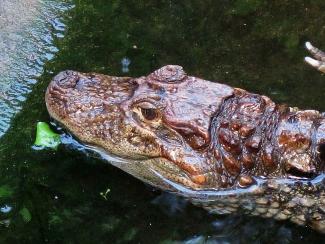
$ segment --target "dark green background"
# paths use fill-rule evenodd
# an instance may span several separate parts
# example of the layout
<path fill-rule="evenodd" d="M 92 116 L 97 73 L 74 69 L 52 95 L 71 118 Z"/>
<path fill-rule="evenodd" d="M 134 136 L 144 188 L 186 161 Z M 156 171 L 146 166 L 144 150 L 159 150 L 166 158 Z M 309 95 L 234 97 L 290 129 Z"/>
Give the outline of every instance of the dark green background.
<path fill-rule="evenodd" d="M 67 30 L 63 39 L 56 40 L 59 51 L 53 60 L 46 64 L 44 73 L 23 105 L 23 109 L 13 120 L 10 130 L 0 140 L 0 206 L 8 205 L 13 207 L 9 213 L 0 213 L 0 242 L 7 243 L 159 243 L 173 243 L 177 241 L 189 241 L 186 243 L 202 243 L 206 241 L 223 241 L 227 243 L 296 243 L 301 242 L 320 243 L 325 238 L 312 230 L 289 223 L 237 215 L 224 217 L 212 215 L 174 196 L 156 191 L 105 162 L 81 151 L 73 144 L 60 146 L 59 151 L 32 149 L 37 121 L 50 121 L 44 103 L 44 92 L 53 74 L 66 69 L 82 71 L 93 71 L 114 75 L 123 75 L 121 61 L 125 56 L 131 60 L 129 76 L 145 75 L 164 64 L 180 64 L 190 74 L 225 83 L 269 96 L 275 101 L 305 108 L 313 108 L 325 111 L 325 77 L 303 63 L 305 41 L 309 40 L 316 45 L 325 49 L 325 0 L 304 1 L 298 0 L 284 1 L 246 0 L 228 1 L 224 0 L 186 1 L 75 0 L 75 7 L 66 16 Z M 111 189 L 106 201 L 101 195 L 107 188 Z"/>

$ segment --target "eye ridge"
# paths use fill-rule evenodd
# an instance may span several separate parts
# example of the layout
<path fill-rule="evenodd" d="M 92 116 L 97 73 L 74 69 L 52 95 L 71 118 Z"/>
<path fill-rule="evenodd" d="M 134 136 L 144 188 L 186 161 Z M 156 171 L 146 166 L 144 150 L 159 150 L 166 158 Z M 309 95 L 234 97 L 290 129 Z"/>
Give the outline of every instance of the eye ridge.
<path fill-rule="evenodd" d="M 154 119 L 158 118 L 158 114 L 157 109 L 153 108 L 141 108 L 141 112 L 144 118 L 148 120 L 156 120 Z"/>

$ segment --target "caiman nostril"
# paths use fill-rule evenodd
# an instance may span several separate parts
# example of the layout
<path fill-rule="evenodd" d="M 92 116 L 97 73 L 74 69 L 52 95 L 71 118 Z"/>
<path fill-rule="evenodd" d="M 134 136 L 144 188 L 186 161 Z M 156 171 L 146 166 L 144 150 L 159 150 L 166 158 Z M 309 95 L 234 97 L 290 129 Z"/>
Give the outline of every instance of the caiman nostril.
<path fill-rule="evenodd" d="M 76 87 L 77 84 L 79 80 L 79 76 L 76 72 L 72 71 L 65 71 L 58 74 L 58 75 L 54 77 L 54 80 L 59 87 L 67 89 Z"/>

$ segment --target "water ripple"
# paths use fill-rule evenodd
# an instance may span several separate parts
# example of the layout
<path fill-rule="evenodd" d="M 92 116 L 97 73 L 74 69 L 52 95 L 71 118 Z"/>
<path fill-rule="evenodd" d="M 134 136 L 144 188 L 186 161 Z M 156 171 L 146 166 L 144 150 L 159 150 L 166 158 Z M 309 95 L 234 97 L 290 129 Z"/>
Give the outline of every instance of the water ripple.
<path fill-rule="evenodd" d="M 37 82 L 37 78 L 43 73 L 43 67 L 45 62 L 53 58 L 58 49 L 53 43 L 54 38 L 60 38 L 64 37 L 65 25 L 63 22 L 63 14 L 74 6 L 69 0 L 64 1 L 54 0 L 49 0 L 45 1 L 39 0 L 1 0 L 0 7 L 0 22 L 8 24 L 0 24 L 0 122 L 0 137 L 5 133 L 10 126 L 10 122 L 12 118 L 21 108 L 23 102 L 25 101 L 27 94 L 31 92 L 33 85 Z M 10 21 L 10 16 L 14 19 L 16 15 L 20 16 L 22 9 L 23 14 L 17 23 Z"/>

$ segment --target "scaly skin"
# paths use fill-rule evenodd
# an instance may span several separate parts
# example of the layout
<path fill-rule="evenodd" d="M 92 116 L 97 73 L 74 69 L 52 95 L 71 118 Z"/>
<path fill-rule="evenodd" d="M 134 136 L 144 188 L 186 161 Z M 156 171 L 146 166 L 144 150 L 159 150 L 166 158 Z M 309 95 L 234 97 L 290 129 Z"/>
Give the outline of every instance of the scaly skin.
<path fill-rule="evenodd" d="M 314 110 L 300 110 L 282 105 L 277 105 L 268 97 L 250 93 L 244 90 L 186 75 L 181 66 L 167 65 L 145 77 L 136 78 L 108 76 L 94 73 L 88 74 L 71 71 L 62 72 L 53 79 L 46 92 L 46 102 L 49 114 L 89 148 L 109 158 L 111 163 L 141 180 L 159 188 L 180 194 L 188 198 L 194 203 L 221 214 L 234 212 L 240 210 L 249 214 L 275 218 L 280 220 L 289 219 L 298 224 L 307 224 L 319 231 L 325 232 L 325 195 L 324 186 L 325 138 L 325 116 Z M 324 53 L 313 47 L 308 42 L 307 47 L 316 59 L 306 58 L 306 62 L 324 72 Z"/>

